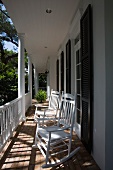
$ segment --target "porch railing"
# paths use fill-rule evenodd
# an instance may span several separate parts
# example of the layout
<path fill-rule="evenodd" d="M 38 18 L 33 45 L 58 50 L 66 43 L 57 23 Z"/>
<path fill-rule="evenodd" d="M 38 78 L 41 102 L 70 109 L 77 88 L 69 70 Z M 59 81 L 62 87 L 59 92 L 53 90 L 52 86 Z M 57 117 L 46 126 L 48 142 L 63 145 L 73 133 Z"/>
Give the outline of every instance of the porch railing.
<path fill-rule="evenodd" d="M 31 104 L 31 93 L 29 92 L 25 94 L 25 111 L 27 111 L 27 110 Z"/>
<path fill-rule="evenodd" d="M 10 102 L 5 104 L 6 105 L 0 106 L 0 150 L 2 150 L 2 149 L 8 140 L 12 135 L 14 130 L 18 125 L 20 120 L 21 120 L 22 116 L 22 97 L 18 98 Z"/>

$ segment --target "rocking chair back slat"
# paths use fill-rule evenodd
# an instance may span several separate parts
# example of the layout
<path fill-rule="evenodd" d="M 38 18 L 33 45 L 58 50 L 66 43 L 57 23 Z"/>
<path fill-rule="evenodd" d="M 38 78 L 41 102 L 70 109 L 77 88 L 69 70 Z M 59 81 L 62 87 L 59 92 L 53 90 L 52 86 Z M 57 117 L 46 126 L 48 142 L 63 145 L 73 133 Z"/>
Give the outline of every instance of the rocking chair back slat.
<path fill-rule="evenodd" d="M 62 97 L 61 101 L 60 114 L 59 112 L 60 117 L 59 115 L 58 125 L 62 124 L 63 125 L 65 126 L 63 127 L 68 127 L 66 126 L 71 127 L 73 126 L 73 122 L 75 115 L 75 102 L 74 97 L 70 94 L 69 93 L 68 97 L 66 101 L 65 96 L 67 96 L 67 94 L 64 94 Z"/>
<path fill-rule="evenodd" d="M 55 91 L 52 91 L 51 94 L 49 101 L 49 108 L 57 109 L 59 105 L 59 92 Z"/>

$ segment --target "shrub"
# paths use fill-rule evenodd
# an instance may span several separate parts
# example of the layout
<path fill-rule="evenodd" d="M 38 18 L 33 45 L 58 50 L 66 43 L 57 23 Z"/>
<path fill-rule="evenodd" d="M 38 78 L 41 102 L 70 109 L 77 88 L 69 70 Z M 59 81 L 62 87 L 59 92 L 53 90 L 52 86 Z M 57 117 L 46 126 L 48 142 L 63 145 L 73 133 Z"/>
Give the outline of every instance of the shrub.
<path fill-rule="evenodd" d="M 39 90 L 35 97 L 37 101 L 41 103 L 46 100 L 47 96 L 47 95 L 46 91 L 45 91 L 41 89 L 42 90 Z"/>

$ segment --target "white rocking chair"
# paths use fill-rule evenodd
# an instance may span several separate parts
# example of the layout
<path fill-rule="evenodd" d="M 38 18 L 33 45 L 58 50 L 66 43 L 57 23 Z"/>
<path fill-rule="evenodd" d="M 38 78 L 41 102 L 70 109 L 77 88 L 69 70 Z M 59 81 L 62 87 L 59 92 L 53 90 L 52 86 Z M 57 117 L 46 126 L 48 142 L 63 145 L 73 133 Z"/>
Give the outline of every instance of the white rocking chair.
<path fill-rule="evenodd" d="M 46 106 L 42 106 L 43 108 L 43 110 L 38 110 L 39 105 L 36 105 L 35 113 L 34 118 L 35 122 L 38 122 L 38 118 L 41 117 L 42 117 L 43 122 L 44 120 L 48 120 L 53 118 L 56 119 L 57 113 L 57 112 L 59 105 L 60 93 L 57 91 L 55 91 L 51 90 L 51 94 L 49 98 L 49 106 L 48 107 Z"/>
<path fill-rule="evenodd" d="M 66 94 L 62 95 L 60 110 L 59 115 L 58 122 L 57 126 L 40 127 L 37 123 L 37 126 L 35 138 L 35 142 L 33 146 L 34 147 L 38 147 L 45 158 L 45 164 L 41 166 L 43 167 L 41 168 L 46 168 L 55 166 L 60 164 L 66 161 L 79 151 L 80 147 L 77 147 L 75 150 L 71 151 L 72 136 L 74 120 L 75 120 L 75 101 L 74 97 L 70 94 Z M 58 158 L 60 154 L 60 158 L 63 153 L 62 159 L 61 157 L 60 159 Z"/>

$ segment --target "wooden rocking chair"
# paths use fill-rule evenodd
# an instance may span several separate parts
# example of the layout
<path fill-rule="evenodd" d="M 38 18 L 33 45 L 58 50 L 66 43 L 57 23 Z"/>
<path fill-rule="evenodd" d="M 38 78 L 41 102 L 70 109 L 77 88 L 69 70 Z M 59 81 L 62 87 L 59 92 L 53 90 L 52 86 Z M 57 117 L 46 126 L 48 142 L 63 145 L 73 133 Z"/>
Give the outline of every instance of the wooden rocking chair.
<path fill-rule="evenodd" d="M 80 147 L 78 147 L 74 150 L 72 152 L 71 148 L 72 138 L 73 126 L 75 118 L 75 101 L 74 97 L 70 94 L 66 94 L 62 95 L 60 110 L 59 115 L 58 122 L 56 126 L 39 127 L 37 123 L 37 126 L 35 138 L 35 142 L 33 146 L 34 147 L 38 147 L 45 158 L 45 164 L 41 166 L 43 167 L 41 168 L 46 168 L 55 166 L 60 164 L 66 161 L 79 151 Z M 61 157 L 62 154 L 62 159 Z M 60 155 L 60 159 L 59 157 Z"/>
<path fill-rule="evenodd" d="M 59 105 L 60 93 L 57 91 L 53 91 L 52 89 L 51 94 L 49 98 L 49 106 L 48 107 L 44 105 L 43 107 L 42 105 L 43 110 L 38 110 L 39 105 L 37 105 L 35 111 L 34 119 L 37 123 L 39 117 L 42 117 L 43 122 L 44 120 L 48 120 L 53 118 L 56 119 L 57 113 L 57 112 Z"/>

